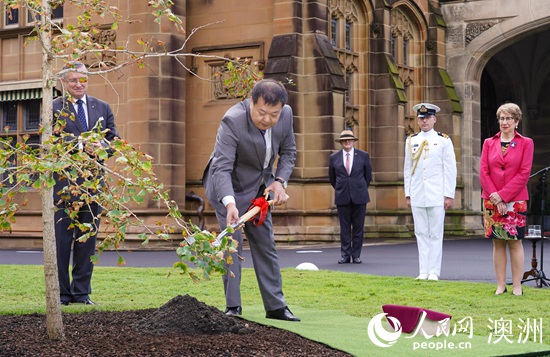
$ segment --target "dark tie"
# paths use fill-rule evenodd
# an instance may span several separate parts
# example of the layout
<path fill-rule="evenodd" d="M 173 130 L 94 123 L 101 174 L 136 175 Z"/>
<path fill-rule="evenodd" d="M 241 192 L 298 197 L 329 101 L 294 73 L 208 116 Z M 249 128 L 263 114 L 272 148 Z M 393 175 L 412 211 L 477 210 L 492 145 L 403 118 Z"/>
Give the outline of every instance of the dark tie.
<path fill-rule="evenodd" d="M 87 131 L 88 129 L 85 113 L 83 106 L 83 102 L 84 103 L 81 99 L 78 99 L 76 103 L 77 103 L 78 107 L 77 115 L 80 122 L 82 126 L 84 131 Z"/>
<path fill-rule="evenodd" d="M 346 153 L 346 158 L 345 167 L 348 174 L 349 176 L 350 172 L 350 154 L 348 153 Z"/>
<path fill-rule="evenodd" d="M 266 144 L 265 136 L 266 130 L 259 129 L 262 135 L 263 141 L 264 139 L 264 144 Z"/>

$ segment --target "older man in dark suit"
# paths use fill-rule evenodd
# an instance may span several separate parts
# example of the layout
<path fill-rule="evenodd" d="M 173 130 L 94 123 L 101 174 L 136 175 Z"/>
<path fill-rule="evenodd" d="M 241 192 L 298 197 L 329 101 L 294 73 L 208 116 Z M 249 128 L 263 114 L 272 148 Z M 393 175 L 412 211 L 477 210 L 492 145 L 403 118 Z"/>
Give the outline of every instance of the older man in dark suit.
<path fill-rule="evenodd" d="M 78 196 L 66 189 L 71 183 L 65 178 L 60 175 L 54 175 L 56 182 L 54 189 L 54 201 L 56 205 L 55 220 L 55 229 L 57 252 L 58 271 L 60 287 L 61 302 L 64 306 L 72 303 L 95 304 L 90 298 L 93 267 L 90 257 L 95 253 L 97 232 L 99 228 L 99 219 L 100 207 L 94 202 L 89 204 L 83 203 L 76 219 L 83 224 L 91 224 L 93 228 L 90 236 L 84 243 L 76 240 L 88 232 L 82 232 L 76 227 L 72 226 L 73 220 L 67 215 L 74 203 L 81 200 Z M 62 131 L 69 134 L 64 140 L 74 145 L 75 150 L 84 150 L 93 156 L 94 146 L 108 147 L 108 142 L 118 136 L 113 114 L 109 104 L 86 94 L 88 86 L 88 72 L 86 66 L 80 62 L 69 62 L 62 69 L 61 80 L 65 95 L 55 99 L 53 103 L 53 115 L 56 122 L 60 120 L 66 121 Z M 83 143 L 79 138 L 83 132 L 91 130 L 96 126 L 103 130 L 108 129 L 102 142 L 93 142 Z M 69 264 L 71 251 L 73 247 L 72 283 L 69 274 Z M 76 183 L 81 185 L 86 178 L 79 178 Z M 100 170 L 96 170 L 97 176 L 102 174 Z"/>
<path fill-rule="evenodd" d="M 337 207 L 340 224 L 341 258 L 338 262 L 339 264 L 352 263 L 358 264 L 362 263 L 360 258 L 364 235 L 364 225 L 366 210 L 366 205 L 370 200 L 368 189 L 372 176 L 372 170 L 368 153 L 354 148 L 354 143 L 358 140 L 350 130 L 344 130 L 336 141 L 342 145 L 342 150 L 331 155 L 329 162 L 329 179 L 332 186 L 335 190 L 335 203 Z"/>
<path fill-rule="evenodd" d="M 273 80 L 265 79 L 256 83 L 251 93 L 251 97 L 235 105 L 226 112 L 222 119 L 217 135 L 214 150 L 203 176 L 208 200 L 215 210 L 221 229 L 238 221 L 239 215 L 246 212 L 254 198 L 270 194 L 276 205 L 284 204 L 287 199 L 285 190 L 294 166 L 296 155 L 292 109 L 287 104 L 287 92 L 283 85 Z M 244 229 L 250 248 L 256 275 L 266 313 L 265 317 L 290 321 L 300 321 L 288 308 L 282 290 L 282 281 L 274 239 L 271 213 L 269 211 L 263 224 L 257 226 L 250 222 L 245 224 Z M 226 266 L 228 273 L 223 276 L 226 300 L 226 315 L 241 315 L 242 309 L 240 288 L 241 276 L 241 262 L 238 256 L 234 256 L 232 265 Z M 238 254 L 242 255 L 243 233 L 238 229 L 232 236 L 238 243 Z M 278 158 L 276 170 L 273 165 Z"/>

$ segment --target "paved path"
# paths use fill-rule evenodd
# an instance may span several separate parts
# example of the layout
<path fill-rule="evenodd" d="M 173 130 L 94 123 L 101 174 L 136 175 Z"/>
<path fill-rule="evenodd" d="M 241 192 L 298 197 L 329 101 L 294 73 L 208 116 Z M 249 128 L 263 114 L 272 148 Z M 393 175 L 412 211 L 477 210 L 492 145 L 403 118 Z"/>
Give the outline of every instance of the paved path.
<path fill-rule="evenodd" d="M 294 267 L 304 262 L 314 263 L 319 269 L 332 270 L 387 276 L 403 276 L 416 277 L 418 273 L 418 256 L 416 243 L 410 240 L 403 243 L 372 242 L 366 241 L 362 254 L 363 264 L 336 264 L 340 256 L 338 244 L 296 247 L 280 245 L 279 252 L 281 268 Z M 446 239 L 444 243 L 441 279 L 446 280 L 456 280 L 480 282 L 494 282 L 495 278 L 492 263 L 492 244 L 490 240 L 484 239 Z M 175 250 L 170 251 L 143 251 L 123 252 L 128 267 L 171 267 L 178 259 Z M 42 251 L 28 251 L 0 250 L 0 264 L 43 264 Z M 116 252 L 105 252 L 100 258 L 100 266 L 116 266 Z M 526 240 L 524 244 L 525 254 L 525 271 L 530 269 L 532 253 L 532 244 Z M 550 246 L 547 242 L 544 264 L 549 276 L 550 271 Z M 249 249 L 244 249 L 244 267 L 253 267 Z M 537 247 L 537 254 L 540 269 L 540 243 Z M 508 282 L 511 278 L 510 267 L 508 267 Z M 525 283 L 534 286 L 534 282 Z"/>

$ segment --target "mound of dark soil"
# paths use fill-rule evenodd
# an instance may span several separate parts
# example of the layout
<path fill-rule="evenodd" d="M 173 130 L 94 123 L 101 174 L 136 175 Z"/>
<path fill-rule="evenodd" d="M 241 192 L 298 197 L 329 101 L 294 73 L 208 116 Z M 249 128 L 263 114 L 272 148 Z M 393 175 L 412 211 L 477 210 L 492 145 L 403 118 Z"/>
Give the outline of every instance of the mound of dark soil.
<path fill-rule="evenodd" d="M 309 340 L 290 332 L 240 319 L 227 316 L 216 308 L 204 304 L 189 295 L 176 297 L 158 309 L 117 312 L 105 312 L 95 311 L 77 314 L 63 314 L 66 339 L 62 341 L 51 341 L 46 336 L 45 315 L 0 316 L 0 357 L 20 356 L 69 356 L 73 357 L 88 356 L 230 356 L 349 356 L 349 354 L 330 348 L 326 345 Z"/>
<path fill-rule="evenodd" d="M 230 318 L 218 309 L 200 302 L 195 298 L 188 295 L 183 296 L 179 295 L 157 310 L 150 314 L 137 324 L 137 329 L 143 331 L 157 334 L 170 333 L 183 333 L 191 335 L 202 334 L 213 335 L 230 332 L 232 333 L 243 334 L 255 332 L 243 321 L 237 318 Z"/>

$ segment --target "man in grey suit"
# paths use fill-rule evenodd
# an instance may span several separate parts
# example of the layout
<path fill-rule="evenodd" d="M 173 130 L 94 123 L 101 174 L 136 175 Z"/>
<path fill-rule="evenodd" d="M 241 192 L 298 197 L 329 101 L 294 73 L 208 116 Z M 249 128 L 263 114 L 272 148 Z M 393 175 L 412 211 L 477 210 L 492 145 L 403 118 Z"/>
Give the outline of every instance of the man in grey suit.
<path fill-rule="evenodd" d="M 286 104 L 288 95 L 283 85 L 271 79 L 265 79 L 256 83 L 251 93 L 251 97 L 235 105 L 226 112 L 222 119 L 217 135 L 214 149 L 203 176 L 207 197 L 214 209 L 221 229 L 238 221 L 240 216 L 246 212 L 254 198 L 269 194 L 275 205 L 283 205 L 287 199 L 285 190 L 294 166 L 296 155 L 292 109 Z M 282 290 L 282 281 L 274 238 L 271 213 L 269 211 L 263 225 L 257 226 L 251 222 L 245 224 L 244 229 L 250 248 L 256 275 L 267 318 L 291 321 L 301 321 L 288 309 Z M 240 288 L 241 276 L 241 262 L 238 256 L 233 255 L 233 264 L 225 266 L 228 272 L 223 277 L 226 300 L 226 314 L 234 316 L 242 315 L 242 308 Z M 231 237 L 238 242 L 238 255 L 242 255 L 243 232 L 239 230 Z M 274 173 L 274 162 L 278 157 L 278 163 Z"/>
<path fill-rule="evenodd" d="M 89 204 L 83 203 L 76 219 L 83 224 L 90 224 L 94 227 L 91 236 L 84 242 L 75 241 L 80 237 L 89 232 L 83 232 L 71 225 L 73 221 L 69 216 L 68 212 L 72 211 L 73 203 L 81 201 L 79 194 L 75 194 L 66 189 L 72 182 L 61 175 L 53 175 L 56 182 L 54 189 L 54 203 L 56 204 L 55 225 L 58 271 L 60 287 L 61 302 L 64 306 L 72 303 L 95 304 L 90 298 L 93 267 L 90 257 L 95 253 L 97 233 L 100 221 L 97 217 L 101 209 L 95 201 Z M 80 62 L 69 62 L 62 69 L 61 79 L 65 95 L 57 98 L 53 102 L 53 116 L 56 123 L 62 119 L 65 123 L 62 131 L 71 134 L 63 139 L 68 143 L 74 144 L 75 150 L 85 150 L 89 155 L 93 155 L 94 148 L 99 146 L 108 147 L 108 142 L 118 136 L 113 114 L 109 104 L 96 98 L 87 95 L 88 81 L 88 72 L 86 66 Z M 93 129 L 96 125 L 103 130 L 109 129 L 101 142 L 95 142 L 79 143 L 79 137 L 82 133 Z M 71 248 L 73 248 L 72 281 L 70 283 L 69 267 Z M 88 178 L 80 177 L 76 183 L 80 185 Z M 94 168 L 94 175 L 102 175 L 101 171 Z"/>

